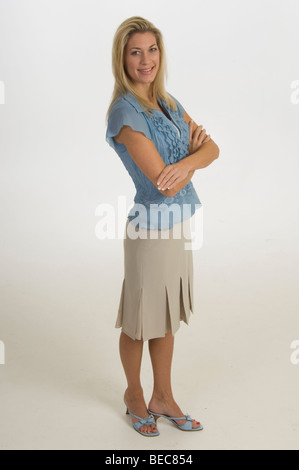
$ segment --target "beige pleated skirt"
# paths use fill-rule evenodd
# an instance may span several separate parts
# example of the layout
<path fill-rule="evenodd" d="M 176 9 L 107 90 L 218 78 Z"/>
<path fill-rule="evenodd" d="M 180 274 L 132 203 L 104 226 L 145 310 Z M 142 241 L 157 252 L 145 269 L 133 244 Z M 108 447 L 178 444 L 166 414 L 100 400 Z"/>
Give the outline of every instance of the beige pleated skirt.
<path fill-rule="evenodd" d="M 193 281 L 193 257 L 191 237 L 191 224 L 189 219 L 175 225 L 171 230 L 160 230 L 138 229 L 127 219 L 124 238 L 124 275 L 117 319 L 115 327 L 122 328 L 123 332 L 131 338 L 144 341 L 165 336 L 169 332 L 176 333 L 182 320 L 189 325 L 190 312 L 194 314 Z"/>

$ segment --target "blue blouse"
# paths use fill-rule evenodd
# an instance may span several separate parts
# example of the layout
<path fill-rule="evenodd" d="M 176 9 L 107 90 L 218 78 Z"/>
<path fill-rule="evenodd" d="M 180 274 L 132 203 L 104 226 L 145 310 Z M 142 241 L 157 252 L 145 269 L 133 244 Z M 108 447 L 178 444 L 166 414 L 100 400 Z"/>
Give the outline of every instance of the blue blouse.
<path fill-rule="evenodd" d="M 136 228 L 156 229 L 161 230 L 171 229 L 174 224 L 185 221 L 192 216 L 198 208 L 202 206 L 200 201 L 191 181 L 172 198 L 163 195 L 145 174 L 141 171 L 128 152 L 124 144 L 119 144 L 113 139 L 124 125 L 130 126 L 134 130 L 143 133 L 147 138 L 152 140 L 166 166 L 175 163 L 189 155 L 189 125 L 184 120 L 184 110 L 181 104 L 171 95 L 177 105 L 177 110 L 173 111 L 164 100 L 159 101 L 160 106 L 170 116 L 171 120 L 166 117 L 160 110 L 155 109 L 152 116 L 147 115 L 141 104 L 129 91 L 127 94 L 122 94 L 114 104 L 109 115 L 106 136 L 106 140 L 119 156 L 132 179 L 136 189 L 136 194 L 134 198 L 134 204 L 127 217 Z"/>

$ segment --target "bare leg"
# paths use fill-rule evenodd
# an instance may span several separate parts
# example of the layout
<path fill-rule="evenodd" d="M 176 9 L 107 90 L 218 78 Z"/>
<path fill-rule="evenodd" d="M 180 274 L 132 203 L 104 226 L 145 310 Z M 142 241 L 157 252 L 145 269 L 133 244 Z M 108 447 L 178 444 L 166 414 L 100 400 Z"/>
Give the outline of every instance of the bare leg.
<path fill-rule="evenodd" d="M 143 394 L 143 391 L 140 380 L 140 376 L 143 348 L 143 341 L 133 340 L 125 334 L 121 333 L 119 342 L 121 359 L 127 379 L 128 387 L 125 393 L 124 400 L 130 412 L 144 419 L 148 414 L 146 405 Z M 146 433 L 146 432 L 150 433 L 158 431 L 156 425 L 149 426 L 142 426 L 139 431 Z M 138 422 L 138 420 L 132 417 L 132 422 Z"/>
<path fill-rule="evenodd" d="M 153 367 L 154 381 L 154 388 L 152 397 L 148 408 L 153 412 L 175 417 L 183 417 L 184 414 L 176 403 L 173 396 L 171 382 L 171 369 L 174 346 L 174 337 L 171 333 L 167 333 L 165 337 L 149 340 L 149 350 Z M 194 420 L 193 419 L 192 426 L 197 428 L 200 423 Z M 187 420 L 180 420 L 176 422 L 180 425 L 185 424 Z"/>

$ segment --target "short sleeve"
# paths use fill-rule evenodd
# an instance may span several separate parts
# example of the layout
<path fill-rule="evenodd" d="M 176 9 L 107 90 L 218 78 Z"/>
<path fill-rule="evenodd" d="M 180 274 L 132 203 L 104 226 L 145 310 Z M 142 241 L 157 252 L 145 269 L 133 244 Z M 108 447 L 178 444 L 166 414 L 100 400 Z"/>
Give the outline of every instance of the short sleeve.
<path fill-rule="evenodd" d="M 176 104 L 178 109 L 178 113 L 181 118 L 184 118 L 184 112 L 185 112 L 183 107 L 179 101 L 172 95 L 169 93 L 167 94 L 174 100 Z"/>
<path fill-rule="evenodd" d="M 125 105 L 118 106 L 112 109 L 108 119 L 108 125 L 106 135 L 106 140 L 111 147 L 115 149 L 115 142 L 113 138 L 118 134 L 123 126 L 129 126 L 135 131 L 143 133 L 148 139 L 152 139 L 152 138 L 148 124 L 142 113 L 140 113 L 133 107 L 129 104 L 129 105 L 123 104 Z"/>

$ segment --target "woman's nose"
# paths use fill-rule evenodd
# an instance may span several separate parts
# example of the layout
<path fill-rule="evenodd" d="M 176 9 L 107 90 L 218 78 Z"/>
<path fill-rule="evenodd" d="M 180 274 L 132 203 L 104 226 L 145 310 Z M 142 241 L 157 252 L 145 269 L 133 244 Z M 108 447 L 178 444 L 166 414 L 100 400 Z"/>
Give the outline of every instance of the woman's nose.
<path fill-rule="evenodd" d="M 149 54 L 145 53 L 142 53 L 140 57 L 140 63 L 143 64 L 147 64 L 151 61 L 150 60 Z"/>

